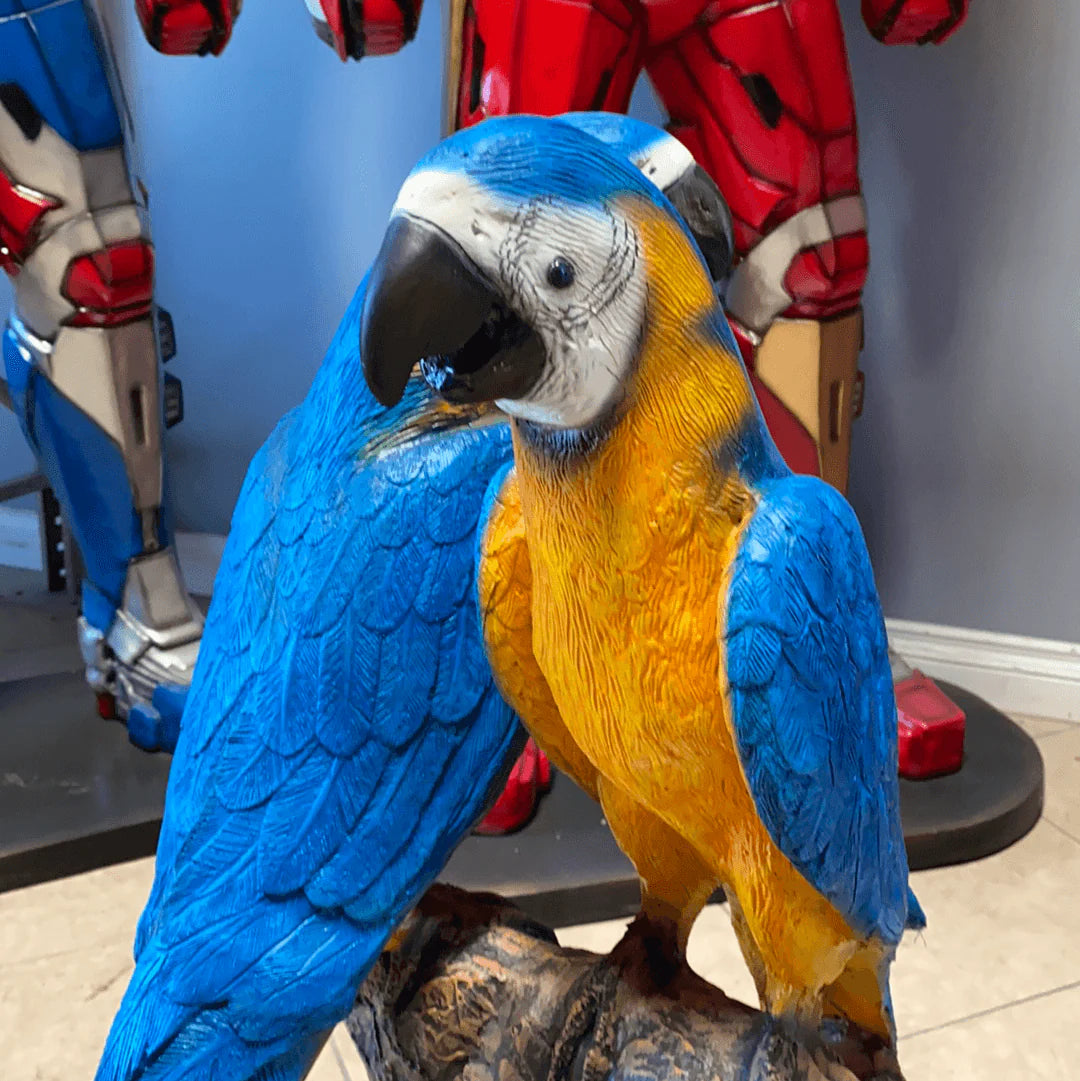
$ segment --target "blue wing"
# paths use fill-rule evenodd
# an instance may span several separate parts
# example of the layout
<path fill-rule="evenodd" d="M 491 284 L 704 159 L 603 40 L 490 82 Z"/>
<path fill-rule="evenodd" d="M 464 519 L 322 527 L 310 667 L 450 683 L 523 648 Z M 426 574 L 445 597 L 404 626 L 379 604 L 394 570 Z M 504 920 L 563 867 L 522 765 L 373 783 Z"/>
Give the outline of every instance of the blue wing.
<path fill-rule="evenodd" d="M 137 967 L 107 1043 L 98 1081 L 141 1078 L 300 1078 L 329 1028 L 350 1010 L 357 987 L 389 935 L 482 812 L 516 734 L 517 720 L 496 690 L 482 643 L 475 593 L 475 540 L 489 481 L 513 455 L 506 426 L 435 432 L 372 456 L 364 450 L 402 418 L 386 418 L 363 384 L 357 352 L 361 288 L 306 402 L 283 421 L 253 461 L 234 516 L 172 767 L 154 887 L 136 937 Z"/>
<path fill-rule="evenodd" d="M 889 944 L 897 943 L 909 918 L 906 855 L 899 817 L 897 723 L 884 624 L 863 538 L 853 511 L 840 494 L 816 478 L 788 476 L 763 482 L 760 502 L 743 533 L 729 580 L 723 636 L 735 735 L 747 780 L 761 817 L 773 840 L 804 876 L 863 935 L 875 934 Z M 912 897 L 911 923 L 922 917 Z"/>

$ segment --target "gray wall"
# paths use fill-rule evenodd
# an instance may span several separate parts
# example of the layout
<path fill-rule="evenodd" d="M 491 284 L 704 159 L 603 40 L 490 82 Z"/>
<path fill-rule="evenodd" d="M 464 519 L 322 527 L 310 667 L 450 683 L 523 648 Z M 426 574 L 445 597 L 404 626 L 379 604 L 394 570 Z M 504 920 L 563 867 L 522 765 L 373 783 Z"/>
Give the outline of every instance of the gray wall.
<path fill-rule="evenodd" d="M 1031 14 L 1044 6 L 977 4 L 968 25 L 943 49 L 884 49 L 868 37 L 850 0 L 849 43 L 858 99 L 873 254 L 866 299 L 868 399 L 856 436 L 852 497 L 868 534 L 886 610 L 894 616 L 1079 641 L 1080 436 L 1075 418 L 1080 402 L 1080 265 L 1074 191 L 1080 171 L 1080 8 L 1057 4 L 1053 18 Z M 183 529 L 224 531 L 248 459 L 280 414 L 302 396 L 341 312 L 376 246 L 396 188 L 414 160 L 437 137 L 440 69 L 439 6 L 429 0 L 418 40 L 396 58 L 344 66 L 310 33 L 302 4 L 246 4 L 233 42 L 221 60 L 180 60 L 157 57 L 128 29 L 125 53 L 134 81 L 140 159 L 152 195 L 160 299 L 176 317 L 181 352 L 173 366 L 185 380 L 189 419 L 169 437 L 177 516 Z M 0 476 L 27 462 L 11 418 L 0 418 Z M 647 89 L 637 96 L 639 112 L 650 120 L 658 115 Z"/>
<path fill-rule="evenodd" d="M 1080 163 L 1080 6 L 1034 4 L 980 4 L 958 34 L 942 49 L 911 50 L 879 47 L 849 19 L 849 37 L 860 118 L 863 180 L 869 203 L 872 267 L 866 295 L 868 400 L 855 445 L 852 498 L 867 532 L 886 609 L 893 616 L 1080 641 L 1080 235 L 1076 198 Z"/>

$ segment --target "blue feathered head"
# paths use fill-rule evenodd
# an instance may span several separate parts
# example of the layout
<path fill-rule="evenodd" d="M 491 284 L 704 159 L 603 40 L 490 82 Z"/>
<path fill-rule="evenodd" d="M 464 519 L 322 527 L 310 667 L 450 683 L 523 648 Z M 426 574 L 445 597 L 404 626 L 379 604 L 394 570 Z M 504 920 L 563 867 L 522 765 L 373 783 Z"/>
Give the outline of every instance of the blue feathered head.
<path fill-rule="evenodd" d="M 369 385 L 384 405 L 397 401 L 416 362 L 421 360 L 430 383 L 452 401 L 496 401 L 507 413 L 558 428 L 586 428 L 620 393 L 634 365 L 646 312 L 648 271 L 638 224 L 642 205 L 656 209 L 700 259 L 703 273 L 716 277 L 716 255 L 725 268 L 730 251 L 730 220 L 717 190 L 673 136 L 615 114 L 572 114 L 558 118 L 519 116 L 492 119 L 445 139 L 417 164 L 400 190 L 382 248 L 373 268 L 362 324 L 362 356 Z"/>

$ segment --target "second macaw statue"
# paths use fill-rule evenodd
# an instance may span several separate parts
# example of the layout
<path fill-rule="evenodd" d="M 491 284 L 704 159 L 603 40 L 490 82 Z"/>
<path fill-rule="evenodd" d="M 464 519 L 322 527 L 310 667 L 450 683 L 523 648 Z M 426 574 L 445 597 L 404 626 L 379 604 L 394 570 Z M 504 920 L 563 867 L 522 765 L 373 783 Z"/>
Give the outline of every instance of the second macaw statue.
<path fill-rule="evenodd" d="M 497 793 L 519 742 L 520 724 L 497 687 L 483 647 L 475 578 L 477 524 L 487 512 L 489 484 L 511 460 L 511 432 L 496 409 L 458 411 L 441 405 L 422 381 L 415 381 L 400 408 L 385 413 L 364 383 L 358 341 L 370 277 L 361 284 L 306 400 L 280 423 L 253 461 L 236 508 L 170 775 L 154 885 L 136 936 L 136 968 L 111 1032 L 98 1074 L 101 1081 L 215 1076 L 223 1081 L 300 1078 L 331 1027 L 349 1011 L 359 982 L 396 926 Z M 727 219 L 694 212 L 701 182 L 686 151 L 679 170 L 665 151 L 671 137 L 628 121 L 625 133 L 605 127 L 614 155 L 625 155 L 650 171 L 663 162 L 665 188 L 706 233 L 713 250 L 725 243 Z M 448 313 L 420 302 L 412 317 L 439 327 Z"/>

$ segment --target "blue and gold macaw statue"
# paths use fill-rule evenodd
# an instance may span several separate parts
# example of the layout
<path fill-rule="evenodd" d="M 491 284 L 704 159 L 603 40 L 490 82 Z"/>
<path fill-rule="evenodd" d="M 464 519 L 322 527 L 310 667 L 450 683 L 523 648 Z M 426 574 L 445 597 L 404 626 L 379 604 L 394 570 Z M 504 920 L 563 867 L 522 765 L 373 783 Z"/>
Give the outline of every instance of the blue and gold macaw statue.
<path fill-rule="evenodd" d="M 718 884 L 725 890 L 742 951 L 768 1010 L 812 1029 L 827 1015 L 846 1019 L 891 1045 L 895 1037 L 887 974 L 902 932 L 924 920 L 911 892 L 898 808 L 896 717 L 883 621 L 861 530 L 847 501 L 819 479 L 792 475 L 768 435 L 701 253 L 669 201 L 620 155 L 605 152 L 578 124 L 524 117 L 492 121 L 445 141 L 412 173 L 400 193 L 365 303 L 361 352 L 370 386 L 385 405 L 397 403 L 418 358 L 429 383 L 452 403 L 493 403 L 512 418 L 514 462 L 495 483 L 481 533 L 478 583 L 487 655 L 501 690 L 554 762 L 600 799 L 613 833 L 641 875 L 644 925 L 663 932 L 677 957 L 701 908 Z M 406 320 L 420 295 L 443 320 L 443 332 Z"/>
<path fill-rule="evenodd" d="M 602 800 L 618 838 L 641 872 L 650 926 L 671 927 L 676 951 L 715 882 L 726 884 L 740 937 L 769 1007 L 802 1019 L 834 1011 L 888 1033 L 887 967 L 910 911 L 896 806 L 895 725 L 881 619 L 857 525 L 845 502 L 816 481 L 791 478 L 768 442 L 709 282 L 726 269 L 731 228 L 718 193 L 673 138 L 622 117 L 496 120 L 451 138 L 420 163 L 403 188 L 378 259 L 354 299 L 310 393 L 255 457 L 237 507 L 173 764 L 153 889 L 137 933 L 135 971 L 106 1044 L 98 1080 L 290 1081 L 302 1076 L 383 946 L 496 791 L 520 731 L 515 709 L 562 767 Z"/>
<path fill-rule="evenodd" d="M 153 889 L 137 933 L 135 970 L 104 1050 L 98 1081 L 143 1078 L 289 1079 L 302 1077 L 334 1023 L 347 1015 L 362 978 L 390 935 L 497 792 L 523 731 L 495 684 L 481 636 L 475 576 L 479 524 L 487 515 L 491 482 L 513 459 L 507 418 L 487 406 L 448 407 L 418 378 L 396 408 L 385 412 L 365 385 L 359 353 L 359 327 L 370 280 L 360 286 L 305 402 L 281 422 L 252 463 L 234 515 L 170 777 Z M 691 155 L 663 133 L 628 120 L 619 128 L 585 116 L 578 121 L 656 177 L 701 227 L 703 240 L 725 262 L 726 218 L 709 217 Z M 430 304 L 420 282 L 409 332 L 442 334 L 448 313 Z"/>

